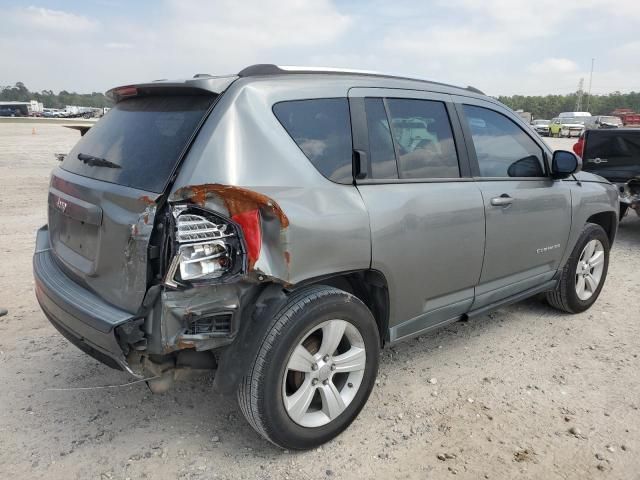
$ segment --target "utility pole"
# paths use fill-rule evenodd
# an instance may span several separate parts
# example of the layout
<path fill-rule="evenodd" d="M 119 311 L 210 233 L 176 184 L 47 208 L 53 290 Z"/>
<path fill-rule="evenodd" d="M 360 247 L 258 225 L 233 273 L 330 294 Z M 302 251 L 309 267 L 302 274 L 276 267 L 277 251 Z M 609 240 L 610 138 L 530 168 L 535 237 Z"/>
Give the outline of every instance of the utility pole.
<path fill-rule="evenodd" d="M 587 111 L 589 111 L 590 99 L 591 95 L 592 81 L 594 67 L 594 63 L 595 59 L 593 58 L 592 58 L 590 75 L 589 82 L 588 92 L 587 103 Z"/>
<path fill-rule="evenodd" d="M 582 100 L 583 94 L 584 78 L 580 78 L 576 95 L 577 96 L 576 101 L 575 111 L 579 112 L 582 111 Z"/>

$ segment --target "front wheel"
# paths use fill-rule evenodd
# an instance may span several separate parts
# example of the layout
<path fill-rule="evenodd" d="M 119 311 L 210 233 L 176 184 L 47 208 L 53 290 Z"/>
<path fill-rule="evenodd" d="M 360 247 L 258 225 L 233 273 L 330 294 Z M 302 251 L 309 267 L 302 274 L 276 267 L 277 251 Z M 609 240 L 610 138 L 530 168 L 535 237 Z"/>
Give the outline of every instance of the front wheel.
<path fill-rule="evenodd" d="M 606 232 L 597 224 L 586 224 L 561 274 L 557 289 L 547 294 L 547 300 L 550 305 L 558 309 L 571 313 L 580 313 L 591 307 L 598 297 L 604 284 L 608 269 L 610 244 Z"/>
<path fill-rule="evenodd" d="M 380 344 L 378 328 L 370 311 L 359 299 L 343 291 L 328 286 L 314 286 L 294 294 L 273 321 L 264 339 L 252 366 L 239 386 L 238 399 L 241 410 L 255 430 L 274 444 L 283 448 L 300 450 L 314 448 L 332 439 L 348 427 L 364 406 L 374 385 L 378 367 Z"/>

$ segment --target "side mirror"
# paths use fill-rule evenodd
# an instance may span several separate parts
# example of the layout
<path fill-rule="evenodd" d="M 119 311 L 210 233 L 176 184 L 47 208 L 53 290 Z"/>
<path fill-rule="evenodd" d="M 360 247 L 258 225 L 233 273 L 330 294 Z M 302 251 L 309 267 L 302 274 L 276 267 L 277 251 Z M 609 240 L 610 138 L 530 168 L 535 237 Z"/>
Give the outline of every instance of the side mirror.
<path fill-rule="evenodd" d="M 561 150 L 557 150 L 553 152 L 551 173 L 553 178 L 560 179 L 567 178 L 567 177 L 580 171 L 582 166 L 582 160 L 576 155 L 573 152 Z"/>
<path fill-rule="evenodd" d="M 532 155 L 518 160 L 510 165 L 507 172 L 509 177 L 540 177 L 544 176 L 544 172 L 538 156 Z"/>

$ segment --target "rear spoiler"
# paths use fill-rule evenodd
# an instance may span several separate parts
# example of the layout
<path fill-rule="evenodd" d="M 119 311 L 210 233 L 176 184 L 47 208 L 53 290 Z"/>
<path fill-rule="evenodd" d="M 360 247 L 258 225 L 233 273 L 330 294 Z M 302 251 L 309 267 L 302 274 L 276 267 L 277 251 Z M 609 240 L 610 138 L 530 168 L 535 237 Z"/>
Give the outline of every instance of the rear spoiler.
<path fill-rule="evenodd" d="M 210 76 L 206 75 L 190 79 L 173 81 L 165 80 L 159 80 L 148 83 L 125 85 L 111 89 L 106 92 L 107 97 L 116 103 L 124 99 L 136 96 L 157 95 L 200 95 L 210 93 L 219 94 L 225 91 L 233 82 L 239 78 L 237 75 L 221 76 Z"/>

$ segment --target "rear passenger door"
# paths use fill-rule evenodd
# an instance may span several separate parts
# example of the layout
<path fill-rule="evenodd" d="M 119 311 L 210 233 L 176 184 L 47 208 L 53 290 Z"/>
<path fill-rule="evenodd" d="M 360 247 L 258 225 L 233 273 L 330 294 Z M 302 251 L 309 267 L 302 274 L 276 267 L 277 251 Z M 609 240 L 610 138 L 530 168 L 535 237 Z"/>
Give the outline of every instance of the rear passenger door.
<path fill-rule="evenodd" d="M 351 89 L 349 95 L 356 165 L 356 183 L 370 216 L 372 243 L 372 268 L 381 271 L 387 279 L 391 303 L 390 326 L 391 341 L 424 331 L 448 321 L 457 319 L 469 310 L 480 275 L 484 248 L 484 215 L 482 197 L 471 177 L 467 156 L 455 110 L 448 95 L 415 91 L 368 88 Z"/>
<path fill-rule="evenodd" d="M 514 115 L 497 105 L 480 100 L 456 96 L 458 110 L 469 149 L 472 173 L 482 193 L 486 219 L 486 246 L 481 278 L 477 288 L 474 309 L 483 307 L 511 296 L 543 285 L 554 277 L 567 244 L 571 222 L 571 198 L 569 188 L 561 181 L 553 180 L 549 175 L 546 151 L 519 122 Z"/>

